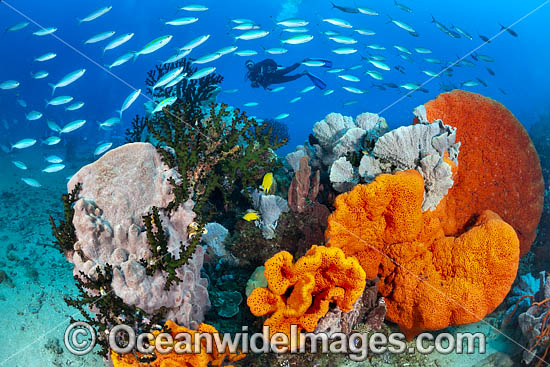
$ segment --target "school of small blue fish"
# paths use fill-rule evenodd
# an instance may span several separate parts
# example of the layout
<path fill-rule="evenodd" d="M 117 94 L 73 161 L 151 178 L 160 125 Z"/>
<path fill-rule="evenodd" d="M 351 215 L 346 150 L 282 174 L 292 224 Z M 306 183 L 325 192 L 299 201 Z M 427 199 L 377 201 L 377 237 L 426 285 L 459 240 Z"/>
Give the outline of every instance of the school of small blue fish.
<path fill-rule="evenodd" d="M 108 5 L 78 16 L 74 26 L 82 35 L 82 44 L 77 46 L 85 51 L 98 46 L 103 56 L 113 60 L 104 67 L 114 71 L 132 60 L 149 55 L 177 42 L 184 46 L 174 47 L 175 53 L 162 63 L 172 63 L 189 56 L 198 70 L 190 76 L 184 73 L 182 68 L 172 70 L 158 80 L 152 89 L 171 87 L 184 80 L 200 79 L 216 71 L 216 67 L 206 65 L 233 53 L 236 70 L 243 70 L 242 57 L 271 58 L 291 52 L 294 47 L 302 47 L 316 38 L 322 38 L 329 47 L 323 55 L 315 55 L 301 62 L 303 67 L 323 73 L 323 79 L 330 79 L 328 88 L 319 92 L 322 96 L 338 93 L 359 96 L 375 91 L 395 91 L 408 96 L 415 92 L 428 92 L 427 82 L 437 78 L 441 79 L 439 90 L 448 91 L 457 88 L 483 88 L 490 84 L 484 78 L 495 76 L 495 72 L 488 66 L 495 62 L 491 56 L 476 52 L 450 60 L 437 55 L 436 51 L 422 41 L 422 35 L 417 30 L 419 23 L 432 22 L 434 32 L 441 31 L 448 37 L 448 42 L 470 42 L 468 50 L 497 39 L 477 33 L 481 42 L 474 42 L 473 32 L 453 24 L 446 24 L 432 16 L 430 20 L 417 17 L 411 7 L 394 0 L 392 15 L 387 15 L 386 27 L 397 27 L 408 44 L 414 43 L 416 47 L 407 47 L 397 42 L 383 45 L 376 43 L 377 35 L 381 30 L 371 29 L 369 17 L 383 17 L 383 12 L 367 7 L 347 6 L 330 2 L 332 16 L 309 19 L 292 18 L 274 20 L 272 24 L 260 24 L 251 19 L 231 18 L 227 31 L 233 36 L 233 44 L 213 52 L 203 52 L 202 45 L 216 35 L 187 32 L 191 37 L 176 37 L 171 33 L 205 21 L 209 9 L 206 5 L 194 4 L 180 6 L 174 11 L 187 13 L 159 21 L 159 35 L 153 35 L 147 44 L 135 44 L 136 29 L 122 31 L 92 29 L 94 20 L 108 16 L 114 6 Z M 21 117 L 30 122 L 47 124 L 52 135 L 42 140 L 35 137 L 28 137 L 1 147 L 5 153 L 31 148 L 38 143 L 48 146 L 56 146 L 67 136 L 81 128 L 88 122 L 84 115 L 77 118 L 86 103 L 76 96 L 56 94 L 63 88 L 86 79 L 86 68 L 80 67 L 73 70 L 55 70 L 56 58 L 63 56 L 47 50 L 33 58 L 35 70 L 30 73 L 31 81 L 15 80 L 14 76 L 0 74 L 0 93 L 16 93 L 19 106 L 24 109 Z M 12 160 L 13 165 L 26 173 L 21 181 L 32 187 L 41 187 L 39 174 L 53 174 L 64 170 L 66 165 L 63 158 L 52 155 L 45 157 L 45 163 L 40 172 L 33 172 L 25 162 Z M 142 89 L 128 89 L 128 96 L 113 107 L 113 114 L 96 123 L 99 129 L 109 130 L 123 122 L 124 114 L 142 94 Z M 48 77 L 51 93 L 44 96 L 45 105 L 31 107 L 18 92 L 22 83 L 35 83 Z M 61 32 L 55 25 L 42 28 L 37 27 L 28 32 L 37 38 L 56 37 Z M 312 84 L 298 91 L 297 95 L 288 97 L 288 104 L 301 102 L 306 94 L 318 89 Z M 15 23 L 5 29 L 4 35 L 15 32 L 23 32 L 32 27 L 30 21 Z M 454 81 L 453 74 L 458 67 L 472 68 L 472 77 L 467 80 Z M 98 157 L 114 147 L 112 141 L 98 141 L 92 156 Z M 68 122 L 63 124 L 53 121 L 49 116 L 49 110 L 65 110 Z M 154 103 L 153 114 L 174 103 L 177 98 L 171 97 Z M 513 37 L 519 37 L 515 30 L 498 23 L 497 35 L 507 33 Z M 252 109 L 260 105 L 258 101 L 242 101 L 242 106 Z M 272 119 L 286 120 L 291 114 L 283 110 Z M 276 93 L 285 90 L 285 86 L 274 86 L 267 92 Z M 236 94 L 239 88 L 224 88 L 223 93 Z M 359 101 L 355 99 L 343 102 L 343 107 L 355 104 Z M 333 61 L 331 65 L 315 57 L 322 56 Z M 4 128 L 9 129 L 9 124 L 4 120 Z M 151 60 L 152 66 L 159 60 Z M 85 27 L 82 23 L 92 23 Z"/>

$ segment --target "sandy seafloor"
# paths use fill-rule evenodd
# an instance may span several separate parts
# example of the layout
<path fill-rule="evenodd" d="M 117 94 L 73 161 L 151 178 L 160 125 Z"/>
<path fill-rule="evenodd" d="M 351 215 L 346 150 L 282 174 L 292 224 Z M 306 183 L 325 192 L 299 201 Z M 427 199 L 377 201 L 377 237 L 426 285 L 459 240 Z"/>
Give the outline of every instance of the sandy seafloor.
<path fill-rule="evenodd" d="M 65 304 L 64 297 L 77 294 L 72 275 L 72 267 L 57 249 L 50 247 L 53 239 L 48 217 L 62 218 L 63 208 L 60 197 L 66 190 L 66 177 L 77 171 L 79 165 L 70 165 L 60 172 L 51 174 L 37 173 L 46 165 L 42 158 L 30 149 L 8 155 L 0 153 L 1 176 L 0 183 L 0 267 L 11 280 L 4 280 L 0 285 L 0 324 L 3 328 L 4 338 L 0 346 L 0 366 L 19 367 L 64 366 L 103 366 L 102 358 L 93 353 L 83 357 L 70 354 L 63 345 L 63 336 L 71 315 L 78 318 L 79 313 Z M 453 328 L 453 332 L 459 331 L 486 332 L 488 336 L 487 353 L 442 355 L 434 354 L 427 356 L 433 366 L 465 367 L 473 366 L 493 352 L 500 351 L 510 354 L 517 349 L 512 343 L 484 322 Z M 397 361 L 388 355 L 362 362 L 345 364 L 349 366 L 411 366 L 401 358 Z M 33 189 L 22 182 L 20 177 L 33 177 L 41 181 L 42 187 Z M 29 166 L 29 171 L 22 171 L 12 165 L 11 160 L 22 160 Z"/>

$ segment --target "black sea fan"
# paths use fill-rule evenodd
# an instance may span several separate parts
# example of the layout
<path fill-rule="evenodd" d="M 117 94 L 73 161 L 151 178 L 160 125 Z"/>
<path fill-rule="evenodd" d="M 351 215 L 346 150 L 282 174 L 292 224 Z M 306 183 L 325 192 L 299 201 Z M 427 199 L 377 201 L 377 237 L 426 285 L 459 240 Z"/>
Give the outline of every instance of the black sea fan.
<path fill-rule="evenodd" d="M 278 140 L 279 141 L 286 139 L 288 141 L 290 140 L 290 136 L 288 126 L 284 123 L 271 119 L 265 119 L 261 125 L 260 134 L 265 135 L 270 135 L 270 143 L 273 144 Z M 268 133 L 271 128 L 271 134 Z"/>

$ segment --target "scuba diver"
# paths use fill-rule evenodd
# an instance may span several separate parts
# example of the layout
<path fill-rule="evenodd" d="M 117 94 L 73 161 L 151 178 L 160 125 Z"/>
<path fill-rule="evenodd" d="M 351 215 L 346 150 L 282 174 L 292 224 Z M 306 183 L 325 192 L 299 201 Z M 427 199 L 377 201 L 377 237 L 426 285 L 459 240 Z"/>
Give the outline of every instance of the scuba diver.
<path fill-rule="evenodd" d="M 296 80 L 304 76 L 308 76 L 314 85 L 321 89 L 325 89 L 326 85 L 321 79 L 306 71 L 298 74 L 291 75 L 287 75 L 298 68 L 302 63 L 296 63 L 288 67 L 281 67 L 272 59 L 266 59 L 255 64 L 252 60 L 247 60 L 245 64 L 248 70 L 246 76 L 251 82 L 251 86 L 254 88 L 261 86 L 265 89 L 270 90 L 269 86 L 273 84 L 280 84 Z M 323 66 L 328 68 L 332 67 L 332 62 L 327 60 L 309 58 L 302 61 L 319 61 L 324 63 Z"/>

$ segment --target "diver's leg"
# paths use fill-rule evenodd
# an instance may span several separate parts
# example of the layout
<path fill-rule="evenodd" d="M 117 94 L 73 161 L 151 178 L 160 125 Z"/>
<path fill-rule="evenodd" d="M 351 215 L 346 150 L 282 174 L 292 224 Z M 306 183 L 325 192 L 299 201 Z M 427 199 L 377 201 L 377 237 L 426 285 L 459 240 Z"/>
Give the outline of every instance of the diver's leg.
<path fill-rule="evenodd" d="M 269 79 L 269 84 L 280 84 L 290 82 L 296 80 L 305 75 L 307 74 L 303 73 L 302 74 L 290 75 L 271 75 Z"/>
<path fill-rule="evenodd" d="M 288 67 L 277 70 L 271 74 L 275 75 L 282 76 L 291 72 L 297 69 L 301 64 L 302 63 L 296 63 Z"/>

